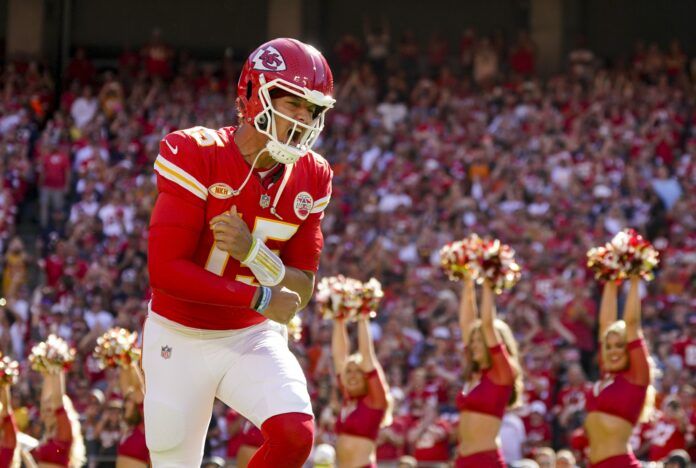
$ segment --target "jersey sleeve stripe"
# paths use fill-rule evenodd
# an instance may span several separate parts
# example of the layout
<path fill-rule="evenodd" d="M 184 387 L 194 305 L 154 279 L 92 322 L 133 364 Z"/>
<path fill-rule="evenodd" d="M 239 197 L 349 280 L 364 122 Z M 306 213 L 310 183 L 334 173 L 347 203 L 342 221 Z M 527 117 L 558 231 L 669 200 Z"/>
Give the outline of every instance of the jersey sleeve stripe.
<path fill-rule="evenodd" d="M 189 191 L 199 198 L 205 201 L 207 198 L 208 193 L 204 186 L 192 176 L 182 169 L 168 161 L 160 155 L 156 159 L 154 167 L 156 171 L 165 178 L 179 185 L 183 188 Z"/>
<path fill-rule="evenodd" d="M 310 212 L 311 213 L 318 213 L 324 210 L 330 201 L 331 197 L 332 196 L 328 195 L 316 201 L 315 202 Z"/>

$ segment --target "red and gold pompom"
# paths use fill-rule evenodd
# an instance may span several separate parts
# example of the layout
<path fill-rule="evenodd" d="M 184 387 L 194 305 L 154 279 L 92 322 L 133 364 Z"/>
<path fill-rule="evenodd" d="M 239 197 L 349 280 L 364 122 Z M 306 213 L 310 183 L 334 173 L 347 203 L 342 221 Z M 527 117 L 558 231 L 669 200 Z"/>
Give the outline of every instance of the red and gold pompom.
<path fill-rule="evenodd" d="M 327 277 L 322 279 L 317 286 L 316 299 L 319 305 L 322 316 L 326 319 L 346 319 L 354 317 L 359 311 L 362 304 L 362 300 L 360 295 L 362 283 L 357 280 L 340 275 L 332 277 Z"/>
<path fill-rule="evenodd" d="M 594 272 L 596 280 L 609 281 L 622 280 L 637 275 L 648 281 L 654 278 L 654 268 L 659 264 L 659 253 L 651 244 L 633 229 L 626 229 L 616 234 L 612 240 L 603 246 L 592 248 L 587 253 L 588 260 L 587 265 Z"/>
<path fill-rule="evenodd" d="M 101 368 L 108 368 L 127 367 L 139 360 L 141 354 L 140 349 L 136 346 L 138 336 L 137 332 L 131 332 L 123 328 L 114 327 L 97 339 L 97 345 L 94 350 L 93 355 L 98 361 Z"/>
<path fill-rule="evenodd" d="M 3 356 L 0 352 L 0 386 L 11 385 L 16 384 L 19 374 L 19 365 L 17 361 L 13 360 L 8 356 Z"/>
<path fill-rule="evenodd" d="M 481 254 L 481 250 L 483 245 L 483 240 L 475 233 L 464 239 L 449 243 L 442 247 L 440 251 L 440 262 L 443 269 L 452 281 L 458 281 L 465 278 L 474 278 L 478 273 L 478 259 Z"/>
<path fill-rule="evenodd" d="M 326 319 L 356 319 L 359 314 L 367 314 L 371 317 L 375 316 L 380 302 L 384 295 L 380 282 L 374 278 L 365 283 L 355 279 L 339 275 L 339 276 L 323 278 L 319 283 L 317 287 L 316 299 L 319 305 L 322 316 Z"/>
<path fill-rule="evenodd" d="M 475 233 L 466 238 L 446 245 L 440 250 L 441 265 L 452 281 L 456 281 L 466 278 L 474 279 L 478 284 L 489 283 L 496 294 L 500 294 L 503 290 L 512 288 L 519 280 L 521 276 L 521 269 L 515 260 L 515 252 L 510 246 L 497 239 L 482 239 Z"/>
<path fill-rule="evenodd" d="M 32 348 L 29 358 L 33 370 L 43 373 L 56 373 L 69 368 L 74 361 L 76 352 L 74 348 L 70 347 L 66 341 L 52 333 L 46 341 L 41 342 Z"/>
<path fill-rule="evenodd" d="M 476 282 L 481 285 L 484 282 L 488 282 L 496 294 L 501 294 L 503 290 L 510 289 L 518 282 L 521 277 L 521 269 L 515 260 L 515 251 L 509 245 L 501 243 L 498 239 L 490 240 L 486 239 L 483 243 L 479 263 L 480 270 Z"/>

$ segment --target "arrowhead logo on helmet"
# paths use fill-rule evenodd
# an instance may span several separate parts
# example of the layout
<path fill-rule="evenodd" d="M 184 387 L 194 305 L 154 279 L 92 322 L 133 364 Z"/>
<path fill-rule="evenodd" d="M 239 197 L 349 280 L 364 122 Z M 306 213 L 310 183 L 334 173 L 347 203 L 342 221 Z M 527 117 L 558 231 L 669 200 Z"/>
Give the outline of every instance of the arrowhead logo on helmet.
<path fill-rule="evenodd" d="M 286 70 L 286 64 L 280 52 L 274 46 L 267 46 L 259 49 L 252 59 L 254 66 L 253 68 L 257 70 L 268 71 L 282 71 Z"/>

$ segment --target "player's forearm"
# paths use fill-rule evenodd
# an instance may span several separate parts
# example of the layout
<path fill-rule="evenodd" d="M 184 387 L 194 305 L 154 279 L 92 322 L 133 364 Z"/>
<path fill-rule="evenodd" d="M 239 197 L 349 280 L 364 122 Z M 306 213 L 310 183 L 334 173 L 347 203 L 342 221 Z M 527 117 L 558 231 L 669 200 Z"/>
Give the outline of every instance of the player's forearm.
<path fill-rule="evenodd" d="M 299 310 L 304 309 L 311 299 L 314 287 L 314 274 L 310 272 L 291 267 L 286 267 L 285 275 L 280 284 L 285 287 L 295 292 L 300 296 L 301 302 Z"/>
<path fill-rule="evenodd" d="M 257 287 L 221 277 L 209 272 L 190 261 L 176 258 L 165 263 L 150 262 L 150 281 L 153 289 L 162 291 L 168 295 L 184 301 L 221 306 L 253 308 Z"/>

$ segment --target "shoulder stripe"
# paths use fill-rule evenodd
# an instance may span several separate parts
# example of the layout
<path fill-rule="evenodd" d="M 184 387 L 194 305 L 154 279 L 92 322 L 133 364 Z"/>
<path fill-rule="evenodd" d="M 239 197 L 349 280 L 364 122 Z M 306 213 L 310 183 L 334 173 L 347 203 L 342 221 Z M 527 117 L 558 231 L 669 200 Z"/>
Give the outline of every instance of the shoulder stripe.
<path fill-rule="evenodd" d="M 310 212 L 311 213 L 318 213 L 324 210 L 328 205 L 330 201 L 331 197 L 331 195 L 330 194 L 314 202 L 313 206 Z"/>
<path fill-rule="evenodd" d="M 183 188 L 189 191 L 199 198 L 205 201 L 208 195 L 208 192 L 204 185 L 199 182 L 196 178 L 174 164 L 167 160 L 159 154 L 154 165 L 155 170 L 163 177 L 179 185 Z"/>

